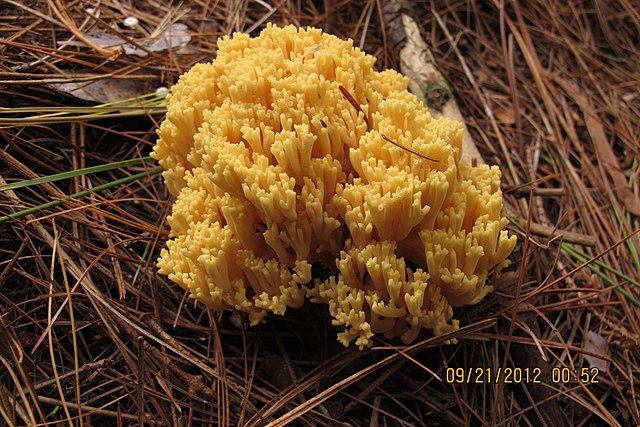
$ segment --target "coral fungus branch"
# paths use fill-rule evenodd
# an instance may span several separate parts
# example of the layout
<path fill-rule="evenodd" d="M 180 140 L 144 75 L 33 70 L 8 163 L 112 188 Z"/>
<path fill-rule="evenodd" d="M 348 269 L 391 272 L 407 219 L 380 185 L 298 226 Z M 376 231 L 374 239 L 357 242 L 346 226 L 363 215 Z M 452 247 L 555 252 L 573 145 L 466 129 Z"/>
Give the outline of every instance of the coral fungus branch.
<path fill-rule="evenodd" d="M 217 57 L 211 64 L 197 64 L 174 85 L 153 155 L 164 168 L 165 183 L 176 198 L 170 218 L 171 236 L 158 261 L 160 272 L 189 292 L 192 297 L 217 310 L 232 308 L 246 312 L 252 325 L 263 321 L 268 313 L 283 315 L 287 309 L 300 307 L 307 299 L 327 306 L 335 325 L 343 327 L 337 338 L 346 346 L 353 342 L 361 349 L 372 345 L 375 333 L 412 343 L 425 328 L 438 335 L 458 329 L 458 321 L 453 318 L 453 307 L 477 303 L 493 289 L 487 280 L 492 269 L 504 267 L 517 240 L 504 230 L 507 220 L 501 216 L 500 168 L 484 165 L 476 167 L 460 163 L 463 125 L 450 119 L 432 117 L 428 109 L 407 90 L 407 80 L 392 70 L 377 73 L 373 68 L 375 59 L 346 42 L 317 29 L 279 28 L 269 25 L 256 39 L 242 33 L 220 39 Z M 404 151 L 438 164 L 431 168 Z M 327 272 L 322 278 L 312 275 L 316 266 Z M 368 100 L 362 108 L 357 99 Z"/>

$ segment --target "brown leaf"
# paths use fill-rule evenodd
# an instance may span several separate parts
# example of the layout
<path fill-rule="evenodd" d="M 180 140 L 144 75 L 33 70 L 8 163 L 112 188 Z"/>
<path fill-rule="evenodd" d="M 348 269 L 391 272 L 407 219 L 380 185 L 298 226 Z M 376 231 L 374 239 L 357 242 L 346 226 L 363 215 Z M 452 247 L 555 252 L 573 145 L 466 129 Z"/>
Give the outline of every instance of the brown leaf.
<path fill-rule="evenodd" d="M 554 76 L 554 80 L 570 95 L 580 108 L 584 117 L 585 123 L 594 145 L 598 162 L 600 165 L 602 174 L 608 173 L 613 185 L 613 190 L 629 212 L 636 216 L 640 215 L 640 201 L 627 185 L 627 179 L 621 170 L 620 165 L 606 136 L 603 124 L 601 120 L 589 99 L 585 96 L 575 84 L 558 76 Z M 603 177 L 607 183 L 606 176 Z"/>
<path fill-rule="evenodd" d="M 102 79 L 92 82 L 76 82 L 53 84 L 51 86 L 60 91 L 67 93 L 80 99 L 96 102 L 101 104 L 106 103 L 134 98 L 142 96 L 151 88 L 147 86 L 145 82 L 137 80 L 128 80 Z"/>
<path fill-rule="evenodd" d="M 264 375 L 266 380 L 270 382 L 276 389 L 283 390 L 293 383 L 294 379 L 292 378 L 286 362 L 283 358 L 277 355 L 266 355 L 260 367 L 261 370 Z"/>
<path fill-rule="evenodd" d="M 516 121 L 515 113 L 513 109 L 498 108 L 494 110 L 495 117 L 501 122 L 505 124 L 510 125 L 514 124 Z"/>
<path fill-rule="evenodd" d="M 609 350 L 608 341 L 598 333 L 593 331 L 589 331 L 583 347 L 586 352 L 592 353 L 603 357 L 597 357 L 585 354 L 584 357 L 591 367 L 598 368 L 601 373 L 606 373 L 609 368 L 609 361 L 610 355 Z"/>

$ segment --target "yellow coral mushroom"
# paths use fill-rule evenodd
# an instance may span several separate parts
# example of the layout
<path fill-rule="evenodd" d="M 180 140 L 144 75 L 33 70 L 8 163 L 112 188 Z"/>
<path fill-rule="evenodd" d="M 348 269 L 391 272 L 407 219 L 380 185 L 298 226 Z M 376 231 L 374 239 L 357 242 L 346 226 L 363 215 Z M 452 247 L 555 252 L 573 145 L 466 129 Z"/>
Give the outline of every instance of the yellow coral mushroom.
<path fill-rule="evenodd" d="M 306 299 L 328 305 L 334 324 L 345 328 L 338 338 L 345 346 L 354 341 L 361 348 L 370 345 L 376 332 L 411 343 L 423 327 L 438 334 L 457 329 L 452 307 L 477 303 L 492 289 L 486 280 L 491 270 L 504 265 L 517 240 L 503 231 L 506 221 L 501 215 L 500 169 L 495 167 L 460 165 L 462 124 L 443 118 L 435 119 L 418 99 L 407 91 L 407 79 L 394 71 L 375 72 L 375 59 L 342 40 L 316 29 L 280 28 L 270 25 L 256 39 L 244 34 L 221 38 L 216 60 L 195 66 L 182 76 L 169 95 L 167 119 L 161 125 L 153 155 L 165 169 L 164 178 L 169 191 L 177 197 L 170 216 L 171 236 L 158 261 L 159 271 L 189 292 L 192 297 L 216 309 L 234 308 L 248 313 L 253 325 L 261 321 L 267 313 L 284 314 L 287 307 L 300 307 Z M 312 277 L 312 267 L 318 263 L 329 271 L 329 278 Z"/>

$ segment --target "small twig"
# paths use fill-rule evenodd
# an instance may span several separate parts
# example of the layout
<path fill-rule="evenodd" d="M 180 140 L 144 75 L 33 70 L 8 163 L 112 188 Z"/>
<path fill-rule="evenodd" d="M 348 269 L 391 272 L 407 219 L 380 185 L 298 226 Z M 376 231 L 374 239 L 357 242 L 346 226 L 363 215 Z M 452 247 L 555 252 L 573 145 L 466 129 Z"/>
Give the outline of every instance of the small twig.
<path fill-rule="evenodd" d="M 528 185 L 524 185 L 515 188 L 513 187 L 504 189 L 505 193 L 510 193 L 517 197 L 527 197 L 529 193 L 533 193 L 533 196 L 546 197 L 560 197 L 565 196 L 566 192 L 564 188 L 535 188 Z"/>
<path fill-rule="evenodd" d="M 597 239 L 593 236 L 573 232 L 565 230 L 560 230 L 556 228 L 542 225 L 542 224 L 531 222 L 529 226 L 529 230 L 531 234 L 534 234 L 547 237 L 553 237 L 557 236 L 562 237 L 563 241 L 565 242 L 577 244 L 585 246 L 595 246 Z M 523 227 L 527 225 L 527 220 L 522 218 L 522 217 L 508 208 L 504 208 L 508 218 L 515 223 Z"/>

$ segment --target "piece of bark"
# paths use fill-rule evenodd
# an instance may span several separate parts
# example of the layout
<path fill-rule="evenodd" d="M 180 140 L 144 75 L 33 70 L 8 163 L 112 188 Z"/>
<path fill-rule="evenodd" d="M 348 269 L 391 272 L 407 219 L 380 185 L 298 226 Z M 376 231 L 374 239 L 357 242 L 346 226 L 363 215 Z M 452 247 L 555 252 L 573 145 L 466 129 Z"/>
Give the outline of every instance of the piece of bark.
<path fill-rule="evenodd" d="M 411 17 L 403 13 L 401 17 L 406 41 L 400 52 L 400 70 L 409 80 L 409 90 L 427 105 L 431 107 L 430 111 L 434 117 L 446 117 L 465 123 L 455 99 L 446 80 L 435 66 L 435 61 L 431 52 L 421 36 L 419 27 Z M 465 124 L 463 139 L 461 162 L 469 164 L 481 164 L 485 163 Z"/>

